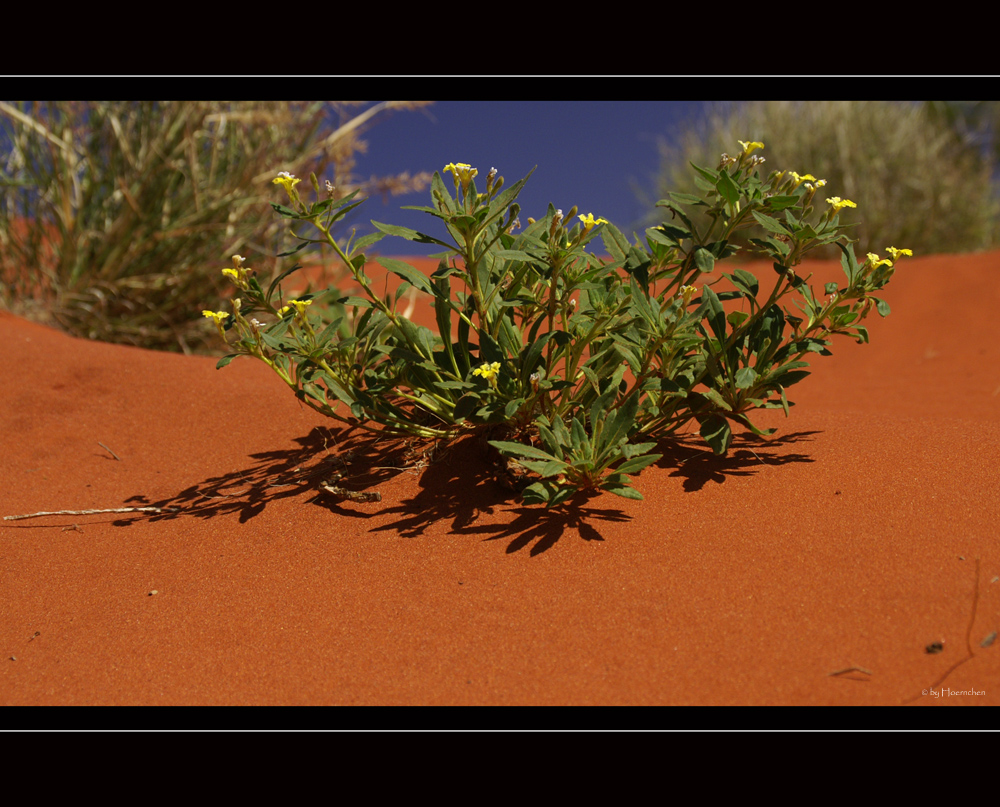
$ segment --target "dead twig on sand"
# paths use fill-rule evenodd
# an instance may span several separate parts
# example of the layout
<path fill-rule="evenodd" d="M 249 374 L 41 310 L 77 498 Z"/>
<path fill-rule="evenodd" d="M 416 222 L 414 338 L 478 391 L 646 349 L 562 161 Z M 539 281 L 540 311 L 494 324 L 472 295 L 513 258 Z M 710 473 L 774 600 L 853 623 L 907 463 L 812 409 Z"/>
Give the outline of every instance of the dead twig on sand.
<path fill-rule="evenodd" d="M 166 508 L 162 508 L 151 506 L 145 507 L 131 507 L 106 509 L 74 510 L 44 511 L 29 514 L 5 516 L 3 520 L 10 521 L 48 516 L 61 515 L 83 515 L 111 513 L 148 512 L 153 513 L 174 512 L 178 512 L 181 508 L 170 507 Z"/>

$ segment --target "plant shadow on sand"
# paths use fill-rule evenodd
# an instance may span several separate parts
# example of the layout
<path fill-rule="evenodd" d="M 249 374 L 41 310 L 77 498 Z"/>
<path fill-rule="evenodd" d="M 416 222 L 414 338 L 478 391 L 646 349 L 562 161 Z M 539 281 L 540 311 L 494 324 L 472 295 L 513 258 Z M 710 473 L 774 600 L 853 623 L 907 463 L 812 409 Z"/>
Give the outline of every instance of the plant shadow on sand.
<path fill-rule="evenodd" d="M 316 429 L 296 441 L 298 448 L 249 455 L 255 461 L 250 467 L 201 481 L 164 500 L 152 501 L 142 494 L 128 498 L 127 505 L 159 507 L 164 513 L 118 518 L 112 523 L 125 527 L 139 519 L 150 522 L 183 517 L 207 518 L 236 513 L 243 524 L 262 512 L 271 501 L 306 495 L 305 501 L 346 518 L 363 519 L 388 515 L 394 518 L 371 531 L 394 531 L 405 537 L 417 537 L 433 524 L 450 522 L 452 534 L 485 536 L 485 540 L 509 539 L 508 554 L 532 545 L 529 554 L 536 555 L 552 547 L 567 530 L 574 530 L 585 540 L 603 540 L 597 525 L 602 521 L 623 522 L 632 517 L 618 508 L 587 504 L 598 494 L 581 494 L 554 509 L 520 504 L 517 494 L 503 483 L 484 437 L 468 434 L 448 444 L 379 436 L 360 429 Z M 766 466 L 813 461 L 808 455 L 775 450 L 787 444 L 808 440 L 815 432 L 796 432 L 765 440 L 748 433 L 735 436 L 727 457 L 718 457 L 691 435 L 660 443 L 656 450 L 664 456 L 653 466 L 669 471 L 669 477 L 682 477 L 685 492 L 698 491 L 710 482 L 720 484 L 728 477 L 753 475 Z M 381 509 L 379 487 L 402 474 L 417 476 L 419 492 Z M 613 503 L 611 496 L 604 496 L 601 504 Z"/>
<path fill-rule="evenodd" d="M 774 452 L 775 448 L 810 440 L 818 431 L 792 432 L 769 438 L 762 438 L 748 432 L 735 435 L 726 457 L 716 456 L 706 444 L 692 434 L 682 435 L 680 439 L 660 442 L 655 451 L 664 455 L 654 466 L 671 470 L 670 476 L 683 478 L 683 489 L 688 492 L 700 490 L 709 482 L 722 484 L 728 476 L 750 476 L 760 471 L 762 467 L 814 461 L 807 454 L 790 452 Z"/>

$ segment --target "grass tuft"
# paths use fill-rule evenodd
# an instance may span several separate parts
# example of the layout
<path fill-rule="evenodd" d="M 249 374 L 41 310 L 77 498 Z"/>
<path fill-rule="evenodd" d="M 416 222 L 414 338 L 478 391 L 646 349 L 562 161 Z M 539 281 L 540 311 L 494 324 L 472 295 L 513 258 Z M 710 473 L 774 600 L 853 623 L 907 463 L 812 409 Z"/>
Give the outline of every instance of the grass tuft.
<path fill-rule="evenodd" d="M 905 245 L 919 255 L 987 250 L 998 244 L 997 152 L 988 148 L 992 135 L 986 128 L 988 116 L 997 117 L 997 109 L 966 109 L 954 102 L 913 103 L 881 101 L 757 101 L 713 104 L 702 121 L 678 132 L 675 146 L 661 142 L 661 166 L 653 202 L 671 192 L 696 193 L 690 163 L 716 169 L 722 153 L 734 154 L 740 149 L 737 140 L 765 142 L 768 162 L 760 168 L 762 178 L 774 170 L 809 173 L 828 182 L 816 195 L 817 208 L 828 195 L 854 200 L 858 209 L 842 211 L 841 221 L 856 224 L 851 237 L 859 242 L 861 250 L 882 253 L 887 246 Z M 815 257 L 837 257 L 837 249 L 831 246 Z M 651 218 L 646 226 L 662 223 Z"/>
<path fill-rule="evenodd" d="M 0 305 L 13 312 L 87 338 L 183 352 L 215 352 L 215 329 L 199 312 L 232 291 L 220 273 L 236 253 L 248 257 L 255 269 L 269 271 L 283 244 L 283 232 L 267 204 L 276 198 L 271 180 L 279 170 L 305 178 L 331 170 L 338 193 L 404 193 L 425 188 L 431 173 L 373 178 L 362 183 L 353 175 L 354 155 L 366 147 L 360 137 L 377 117 L 393 110 L 414 109 L 428 102 L 385 102 L 361 105 L 356 102 L 180 102 L 0 102 L 3 135 L 0 167 Z"/>

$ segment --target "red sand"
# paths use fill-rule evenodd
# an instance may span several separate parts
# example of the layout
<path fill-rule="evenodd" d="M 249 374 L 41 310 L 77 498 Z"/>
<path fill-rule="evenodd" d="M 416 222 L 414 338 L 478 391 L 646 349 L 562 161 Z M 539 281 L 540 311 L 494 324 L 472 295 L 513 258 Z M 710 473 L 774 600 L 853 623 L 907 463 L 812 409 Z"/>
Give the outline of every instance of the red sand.
<path fill-rule="evenodd" d="M 837 339 L 832 358 L 816 357 L 811 376 L 791 390 L 792 414 L 762 412 L 757 419 L 780 430 L 767 444 L 740 439 L 727 459 L 714 458 L 699 441 L 674 447 L 635 480 L 645 503 L 604 495 L 561 514 L 522 506 L 492 479 L 467 441 L 424 470 L 393 471 L 389 465 L 411 461 L 397 445 L 384 455 L 358 429 L 350 434 L 301 405 L 262 363 L 243 358 L 216 372 L 215 359 L 164 354 L 77 339 L 1 313 L 0 407 L 5 449 L 0 514 L 145 505 L 181 507 L 179 514 L 59 516 L 0 523 L 0 704 L 345 704 L 1000 705 L 1000 642 L 981 648 L 982 639 L 1000 628 L 1000 473 L 1000 344 L 992 335 L 1000 305 L 1000 253 L 904 259 L 884 296 L 894 309 L 887 319 L 869 318 L 872 345 Z M 350 449 L 353 475 L 374 463 L 381 503 L 335 502 L 301 474 Z M 808 267 L 836 277 L 836 263 Z"/>

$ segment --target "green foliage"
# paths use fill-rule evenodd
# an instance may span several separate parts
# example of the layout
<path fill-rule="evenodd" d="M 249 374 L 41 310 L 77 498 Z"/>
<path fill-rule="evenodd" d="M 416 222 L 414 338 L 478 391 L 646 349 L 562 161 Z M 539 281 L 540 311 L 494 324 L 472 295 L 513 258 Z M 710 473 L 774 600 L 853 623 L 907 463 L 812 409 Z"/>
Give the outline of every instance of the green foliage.
<path fill-rule="evenodd" d="M 282 300 L 279 275 L 265 290 L 238 255 L 226 273 L 243 293 L 232 313 L 205 311 L 234 349 L 218 366 L 241 354 L 264 360 L 306 405 L 342 422 L 392 434 L 447 438 L 472 430 L 494 437 L 492 447 L 526 472 L 522 494 L 526 502 L 555 506 L 579 492 L 601 491 L 641 499 L 628 478 L 661 457 L 651 449 L 693 419 L 716 454 L 728 451 L 734 422 L 763 436 L 747 415 L 758 408 L 789 408 L 785 390 L 808 375 L 807 354 L 829 355 L 830 336 L 844 333 L 863 343 L 869 338 L 861 322 L 874 309 L 885 317 L 889 306 L 872 295 L 890 280 L 896 259 L 911 251 L 888 246 L 888 259 L 870 252 L 859 264 L 839 216 L 854 203 L 835 196 L 815 205 L 817 186 L 790 172 L 759 173 L 761 142 L 740 143 L 742 150 L 713 169 L 695 166 L 702 195 L 675 193 L 657 203 L 666 219 L 632 241 L 608 221 L 553 208 L 521 230 L 517 197 L 528 177 L 507 188 L 493 169 L 480 193 L 472 166 L 450 163 L 451 184 L 436 172 L 431 181 L 432 206 L 419 207 L 447 231 L 450 242 L 407 228 L 377 223 L 378 233 L 342 250 L 330 234 L 337 221 L 356 204 L 351 196 L 306 203 L 297 192 L 298 179 L 285 173 L 272 180 L 285 188 L 290 205 L 272 205 L 292 226 L 311 225 L 320 237 L 295 236 L 304 244 L 324 241 L 335 250 L 364 294 L 345 298 L 332 289 L 323 293 L 340 307 L 313 314 L 313 296 Z M 404 282 L 395 295 L 379 296 L 368 279 L 363 249 L 387 235 L 443 246 L 437 270 L 429 278 L 399 259 L 378 259 Z M 820 295 L 794 269 L 810 251 L 829 245 L 841 252 L 845 283 L 827 283 Z M 732 240 L 739 233 L 772 261 L 775 274 L 762 279 L 743 268 L 717 273 L 718 264 L 738 252 Z M 396 308 L 407 289 L 431 301 L 438 333 L 413 323 Z M 589 251 L 596 237 L 603 257 Z"/>
<path fill-rule="evenodd" d="M 74 335 L 147 347 L 191 351 L 204 350 L 213 330 L 194 312 L 225 291 L 216 267 L 235 253 L 248 250 L 274 256 L 283 228 L 261 216 L 273 173 L 259 174 L 263 166 L 308 173 L 332 166 L 341 191 L 352 184 L 353 153 L 364 145 L 358 139 L 367 121 L 382 110 L 418 106 L 420 102 L 383 102 L 356 114 L 345 102 L 177 102 L 0 102 L 5 139 L 0 174 L 0 305 L 24 315 L 54 324 Z M 424 187 L 430 175 L 378 179 L 369 189 L 392 193 Z M 331 112 L 342 119 L 338 127 L 332 122 Z"/>
<path fill-rule="evenodd" d="M 661 170 L 655 187 L 658 197 L 670 191 L 697 193 L 704 183 L 699 175 L 692 178 L 690 164 L 717 166 L 719 154 L 745 135 L 768 144 L 768 167 L 810 172 L 858 204 L 857 211 L 844 211 L 843 223 L 856 225 L 850 235 L 862 244 L 906 243 L 921 254 L 966 252 L 994 248 L 998 243 L 998 202 L 996 170 L 1000 156 L 1000 105 L 995 102 L 928 102 L 924 104 L 880 101 L 762 101 L 715 105 L 696 126 L 676 132 L 676 146 L 661 144 Z M 831 245 L 815 250 L 814 257 L 837 258 L 837 250 Z"/>

